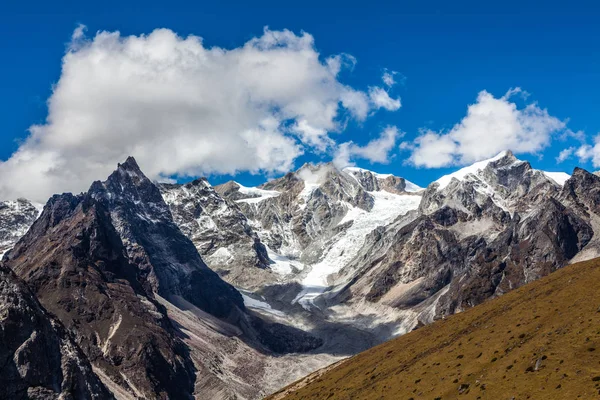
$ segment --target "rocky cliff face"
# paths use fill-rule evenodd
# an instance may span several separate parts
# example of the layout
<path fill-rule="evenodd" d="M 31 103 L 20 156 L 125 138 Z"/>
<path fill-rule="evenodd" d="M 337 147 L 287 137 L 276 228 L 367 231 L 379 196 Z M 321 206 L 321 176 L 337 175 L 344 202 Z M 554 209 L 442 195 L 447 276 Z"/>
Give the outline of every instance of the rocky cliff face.
<path fill-rule="evenodd" d="M 255 398 L 264 394 L 262 388 L 271 387 L 267 380 L 284 383 L 304 369 L 287 365 L 280 367 L 277 373 L 270 372 L 271 365 L 279 363 L 273 353 L 284 354 L 310 351 L 320 346 L 323 341 L 299 329 L 257 315 L 245 307 L 241 294 L 205 265 L 192 242 L 179 230 L 158 188 L 143 175 L 131 157 L 104 182 L 95 182 L 87 193 L 76 196 L 70 194 L 56 195 L 49 200 L 40 216 L 28 231 L 6 255 L 4 264 L 24 279 L 40 303 L 64 324 L 82 351 L 83 361 L 91 363 L 106 386 L 120 398 L 177 399 L 208 396 L 216 399 Z M 260 387 L 252 383 L 263 382 Z"/>
<path fill-rule="evenodd" d="M 113 399 L 112 395 L 92 370 L 92 367 L 80 349 L 72 340 L 63 325 L 48 313 L 37 300 L 34 295 L 17 276 L 5 266 L 0 263 L 0 399 Z"/>
<path fill-rule="evenodd" d="M 258 284 L 260 280 L 248 278 L 257 274 L 265 274 L 261 270 L 268 269 L 271 262 L 268 256 L 266 248 L 250 225 L 246 217 L 235 202 L 227 197 L 222 197 L 205 179 L 199 179 L 185 185 L 169 184 L 160 184 L 159 188 L 165 201 L 169 206 L 175 222 L 184 234 L 191 239 L 199 253 L 212 269 L 226 276 L 228 280 L 243 287 L 251 287 Z M 242 186 L 233 182 L 223 187 L 225 192 L 234 199 L 247 198 L 239 190 Z M 252 196 L 249 192 L 246 196 Z"/>
<path fill-rule="evenodd" d="M 147 291 L 155 293 L 172 303 L 188 302 L 211 315 L 236 326 L 252 344 L 261 345 L 267 349 L 278 353 L 295 352 L 303 352 L 320 346 L 319 340 L 297 329 L 276 323 L 267 322 L 247 311 L 241 294 L 231 285 L 223 280 L 205 264 L 191 240 L 185 236 L 175 223 L 170 210 L 163 198 L 158 187 L 143 174 L 134 159 L 130 157 L 125 163 L 119 165 L 116 171 L 104 182 L 96 182 L 90 187 L 89 195 L 109 210 L 114 225 L 125 246 L 127 255 L 131 263 L 137 266 L 140 281 Z"/>
<path fill-rule="evenodd" d="M 119 165 L 116 171 L 104 182 L 95 182 L 88 193 L 109 211 L 115 227 L 125 246 L 130 261 L 137 266 L 142 281 L 146 288 L 167 299 L 177 296 L 184 298 L 201 309 L 220 318 L 228 318 L 237 319 L 244 307 L 241 295 L 230 285 L 224 282 L 204 263 L 190 239 L 183 235 L 173 220 L 172 215 L 159 190 L 141 171 L 132 157 L 124 163 Z"/>

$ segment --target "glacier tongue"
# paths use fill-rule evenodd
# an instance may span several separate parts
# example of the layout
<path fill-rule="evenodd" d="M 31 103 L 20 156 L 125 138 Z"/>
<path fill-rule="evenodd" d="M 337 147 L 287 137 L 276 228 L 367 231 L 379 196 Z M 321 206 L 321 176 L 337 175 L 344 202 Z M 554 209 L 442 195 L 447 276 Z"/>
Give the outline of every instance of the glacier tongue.
<path fill-rule="evenodd" d="M 310 271 L 301 282 L 303 289 L 293 301 L 302 305 L 306 310 L 314 306 L 314 300 L 330 286 L 329 278 L 332 274 L 336 274 L 354 258 L 360 249 L 366 236 L 378 227 L 388 224 L 399 216 L 418 208 L 421 199 L 420 195 L 398 195 L 383 191 L 378 192 L 369 192 L 375 199 L 373 208 L 370 212 L 348 205 L 349 211 L 339 225 L 352 221 L 352 225 L 344 232 L 342 232 L 335 242 L 319 262 L 310 266 Z"/>

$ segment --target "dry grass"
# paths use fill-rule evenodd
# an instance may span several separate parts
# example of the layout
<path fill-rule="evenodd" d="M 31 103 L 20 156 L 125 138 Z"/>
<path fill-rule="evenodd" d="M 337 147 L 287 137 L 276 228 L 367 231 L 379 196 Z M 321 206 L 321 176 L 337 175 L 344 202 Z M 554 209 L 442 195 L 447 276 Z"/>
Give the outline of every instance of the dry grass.
<path fill-rule="evenodd" d="M 316 374 L 306 379 L 306 384 L 296 386 L 282 397 L 286 399 L 463 399 L 600 399 L 600 258 L 566 267 L 545 278 L 466 311 L 383 344 L 351 358 L 322 374 Z"/>

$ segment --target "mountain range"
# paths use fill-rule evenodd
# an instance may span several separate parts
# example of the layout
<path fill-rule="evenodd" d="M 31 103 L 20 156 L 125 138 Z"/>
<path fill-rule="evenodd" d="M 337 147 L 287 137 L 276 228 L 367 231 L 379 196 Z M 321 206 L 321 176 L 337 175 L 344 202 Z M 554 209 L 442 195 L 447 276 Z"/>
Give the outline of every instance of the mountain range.
<path fill-rule="evenodd" d="M 42 209 L 25 199 L 0 202 L 0 247 L 3 296 L 13 296 L 12 309 L 2 314 L 0 352 L 15 375 L 0 396 L 27 393 L 32 398 L 57 398 L 67 392 L 76 397 L 103 398 L 108 392 L 119 398 L 177 398 L 258 399 L 317 369 L 521 287 L 574 262 L 600 256 L 600 177 L 577 167 L 571 175 L 539 171 L 507 151 L 443 177 L 423 189 L 401 177 L 353 167 L 339 169 L 333 164 L 310 164 L 254 188 L 231 181 L 214 187 L 204 178 L 184 184 L 150 182 L 131 156 L 104 181 L 93 182 L 86 193 L 54 195 Z M 19 355 L 26 347 L 53 346 L 45 351 L 55 364 Z M 7 335 L 11 326 L 23 326 L 22 336 Z M 34 377 L 53 373 L 58 377 L 45 382 Z M 35 342 L 41 333 L 49 343 Z M 73 362 L 78 367 L 64 372 Z"/>

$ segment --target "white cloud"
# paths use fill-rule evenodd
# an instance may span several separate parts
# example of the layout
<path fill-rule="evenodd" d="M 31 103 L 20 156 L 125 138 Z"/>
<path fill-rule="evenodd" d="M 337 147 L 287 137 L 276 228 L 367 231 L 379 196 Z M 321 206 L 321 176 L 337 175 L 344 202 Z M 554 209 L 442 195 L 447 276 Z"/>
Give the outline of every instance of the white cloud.
<path fill-rule="evenodd" d="M 400 99 L 395 99 L 391 98 L 387 92 L 383 89 L 379 87 L 371 87 L 369 90 L 369 97 L 373 106 L 376 108 L 383 108 L 390 111 L 396 111 L 401 107 L 401 103 Z"/>
<path fill-rule="evenodd" d="M 571 157 L 575 152 L 577 149 L 574 147 L 570 147 L 564 149 L 560 151 L 559 155 L 555 158 L 557 163 L 561 163 L 565 161 Z"/>
<path fill-rule="evenodd" d="M 385 85 L 389 88 L 396 84 L 396 82 L 394 78 L 395 71 L 385 71 L 382 77 L 382 79 Z"/>
<path fill-rule="evenodd" d="M 183 38 L 168 29 L 158 29 L 147 35 L 125 37 L 116 32 L 99 32 L 92 38 L 85 37 L 85 26 L 79 25 L 73 33 L 72 41 L 63 59 L 61 75 L 48 102 L 49 112 L 45 124 L 30 127 L 30 136 L 9 159 L 0 163 L 0 198 L 23 196 L 41 202 L 56 191 L 84 191 L 93 180 L 104 178 L 115 166 L 129 155 L 135 156 L 142 168 L 151 178 L 162 179 L 171 176 L 188 176 L 245 171 L 270 173 L 288 171 L 300 154 L 313 151 L 322 152 L 336 146 L 329 133 L 342 131 L 349 117 L 362 122 L 378 108 L 398 109 L 401 102 L 390 98 L 380 87 L 370 88 L 368 93 L 343 84 L 337 78 L 342 68 L 353 68 L 357 60 L 344 54 L 323 59 L 315 49 L 313 37 L 306 33 L 297 35 L 288 30 L 278 31 L 265 30 L 262 36 L 250 40 L 240 47 L 231 49 L 204 46 L 201 38 L 194 36 Z"/>
<path fill-rule="evenodd" d="M 393 86 L 397 84 L 399 84 L 404 85 L 406 81 L 406 77 L 402 74 L 396 71 L 392 71 L 386 69 L 383 74 L 382 76 L 382 80 L 386 87 L 389 89 Z"/>
<path fill-rule="evenodd" d="M 82 24 L 78 24 L 78 25 L 75 29 L 72 34 L 71 40 L 73 41 L 77 41 L 83 38 L 85 34 L 85 32 L 87 28 L 86 26 Z"/>
<path fill-rule="evenodd" d="M 353 165 L 352 160 L 358 158 L 367 160 L 373 163 L 380 163 L 385 164 L 390 162 L 390 152 L 394 149 L 397 139 L 405 135 L 394 126 L 389 126 L 381 132 L 379 137 L 370 141 L 364 146 L 359 146 L 352 142 L 346 142 L 339 145 L 334 159 L 334 163 L 341 168 L 348 166 Z"/>
<path fill-rule="evenodd" d="M 600 167 L 600 133 L 594 139 L 594 145 L 585 144 L 581 145 L 575 152 L 575 155 L 579 158 L 580 162 L 587 162 L 591 161 L 594 167 Z"/>
<path fill-rule="evenodd" d="M 549 145 L 553 134 L 566 128 L 566 123 L 553 116 L 549 115 L 548 111 L 539 107 L 535 102 L 519 109 L 516 104 L 510 101 L 511 96 L 518 93 L 522 95 L 526 93 L 519 88 L 508 90 L 505 96 L 497 98 L 486 91 L 480 92 L 475 103 L 468 107 L 467 115 L 448 132 L 437 132 L 425 130 L 408 146 L 412 152 L 409 162 L 416 166 L 431 168 L 467 164 L 493 156 L 504 150 L 509 149 L 516 153 L 537 153 Z"/>

